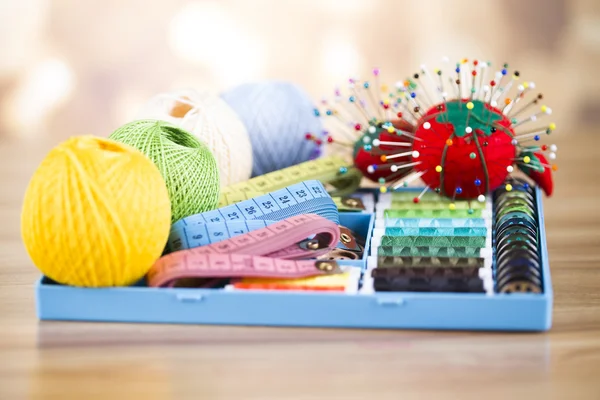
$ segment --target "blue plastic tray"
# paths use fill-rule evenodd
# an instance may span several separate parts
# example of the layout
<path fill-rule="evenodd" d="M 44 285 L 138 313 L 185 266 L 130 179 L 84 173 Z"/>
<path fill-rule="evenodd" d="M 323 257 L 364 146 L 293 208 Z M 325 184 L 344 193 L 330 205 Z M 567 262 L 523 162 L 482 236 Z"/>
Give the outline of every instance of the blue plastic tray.
<path fill-rule="evenodd" d="M 317 292 L 228 291 L 219 289 L 147 288 L 143 281 L 132 287 L 89 289 L 63 286 L 43 277 L 36 283 L 36 292 L 38 317 L 43 320 L 67 320 L 154 323 L 290 326 L 356 328 L 521 331 L 544 331 L 551 327 L 553 297 L 540 192 L 536 194 L 538 206 L 539 234 L 542 265 L 543 294 L 507 294 L 419 293 L 407 292 L 359 294 Z M 374 214 L 342 213 L 340 217 L 341 224 L 370 239 L 374 223 Z M 345 261 L 341 263 L 363 270 L 366 269 L 366 258 L 369 251 L 367 242 L 364 260 Z"/>

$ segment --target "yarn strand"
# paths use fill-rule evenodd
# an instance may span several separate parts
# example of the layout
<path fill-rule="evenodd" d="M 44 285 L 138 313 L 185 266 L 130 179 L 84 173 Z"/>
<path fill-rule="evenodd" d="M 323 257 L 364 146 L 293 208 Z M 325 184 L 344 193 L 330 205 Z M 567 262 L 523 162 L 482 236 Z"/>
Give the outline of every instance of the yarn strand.
<path fill-rule="evenodd" d="M 323 132 L 320 119 L 315 115 L 315 107 L 310 98 L 300 87 L 287 82 L 261 82 L 255 83 L 243 84 L 223 93 L 222 97 L 237 114 L 246 127 L 252 144 L 253 158 L 252 176 L 262 175 L 277 170 L 283 169 L 311 159 L 320 155 L 319 147 L 312 141 L 306 140 L 306 135 L 311 134 L 322 138 Z"/>
<path fill-rule="evenodd" d="M 32 177 L 25 193 L 21 217 L 21 231 L 24 245 L 33 262 L 46 277 L 60 284 L 82 287 L 103 287 L 131 285 L 141 279 L 163 252 L 170 231 L 171 209 L 167 187 L 157 167 L 143 154 L 134 148 L 109 139 L 87 136 L 70 138 L 49 152 Z"/>
<path fill-rule="evenodd" d="M 216 161 L 207 146 L 190 133 L 168 122 L 153 120 L 142 120 L 129 123 L 121 127 L 111 134 L 110 138 L 132 146 L 140 151 L 150 158 L 158 168 L 166 183 L 169 193 L 172 210 L 172 223 L 187 216 L 211 210 L 217 207 L 220 194 L 220 175 Z"/>
<path fill-rule="evenodd" d="M 252 165 L 252 146 L 246 128 L 233 109 L 222 99 L 218 96 L 193 90 L 180 90 L 156 95 L 145 104 L 137 115 L 137 119 L 165 121 L 188 132 L 207 146 L 216 161 L 220 177 L 220 186 L 227 186 L 250 179 Z"/>

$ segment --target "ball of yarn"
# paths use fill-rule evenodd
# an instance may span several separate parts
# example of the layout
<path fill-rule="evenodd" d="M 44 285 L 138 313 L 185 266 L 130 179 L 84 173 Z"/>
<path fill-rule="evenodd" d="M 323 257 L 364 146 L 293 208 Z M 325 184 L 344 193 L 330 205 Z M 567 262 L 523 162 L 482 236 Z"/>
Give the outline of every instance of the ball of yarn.
<path fill-rule="evenodd" d="M 130 285 L 142 278 L 161 255 L 167 240 L 170 228 L 170 204 L 166 186 L 156 166 L 141 153 L 130 147 L 107 139 L 88 136 L 83 136 L 70 139 L 51 150 L 31 178 L 25 194 L 21 219 L 22 238 L 31 259 L 44 275 L 57 282 L 67 285 L 87 287 L 98 287 Z"/>
<path fill-rule="evenodd" d="M 320 120 L 315 114 L 315 107 L 310 98 L 301 88 L 293 84 L 285 82 L 261 82 L 240 85 L 222 94 L 223 99 L 232 107 L 245 125 L 249 134 L 253 152 L 253 162 L 252 175 L 257 176 L 281 169 L 309 160 L 318 154 L 318 147 L 314 142 L 306 140 L 306 134 L 321 135 L 322 129 Z"/>
<path fill-rule="evenodd" d="M 245 126 L 234 112 L 223 99 L 215 95 L 188 89 L 159 94 L 151 98 L 142 108 L 137 115 L 137 119 L 155 119 L 170 122 L 193 134 L 208 146 L 216 160 L 220 174 L 220 180 L 221 186 L 228 186 L 249 179 L 251 175 L 252 165 L 252 147 Z"/>
<path fill-rule="evenodd" d="M 216 161 L 207 146 L 190 133 L 167 122 L 154 120 L 138 120 L 124 125 L 111 134 L 110 138 L 129 145 L 139 150 L 151 159 L 158 168 L 166 183 L 171 202 L 172 222 L 188 216 L 217 208 L 220 192 L 220 179 Z"/>

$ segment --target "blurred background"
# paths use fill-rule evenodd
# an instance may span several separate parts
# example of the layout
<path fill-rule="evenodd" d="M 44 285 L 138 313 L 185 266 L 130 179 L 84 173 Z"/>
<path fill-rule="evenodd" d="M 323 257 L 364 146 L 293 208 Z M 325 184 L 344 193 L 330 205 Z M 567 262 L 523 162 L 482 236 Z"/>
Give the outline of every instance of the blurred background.
<path fill-rule="evenodd" d="M 600 121 L 600 84 L 597 68 L 600 63 L 600 2 L 593 0 L 402 1 L 381 0 L 0 0 L 0 140 L 47 140 L 56 143 L 71 135 L 90 134 L 107 136 L 120 125 L 130 120 L 150 96 L 170 89 L 189 88 L 219 92 L 243 82 L 270 79 L 290 80 L 300 85 L 317 101 L 324 96 L 330 96 L 335 86 L 346 82 L 349 76 L 366 76 L 374 66 L 381 67 L 383 81 L 393 83 L 415 72 L 423 62 L 433 69 L 447 55 L 452 61 L 465 58 L 491 61 L 495 70 L 504 62 L 521 72 L 522 79 L 534 82 L 554 111 L 558 135 L 571 135 Z"/>

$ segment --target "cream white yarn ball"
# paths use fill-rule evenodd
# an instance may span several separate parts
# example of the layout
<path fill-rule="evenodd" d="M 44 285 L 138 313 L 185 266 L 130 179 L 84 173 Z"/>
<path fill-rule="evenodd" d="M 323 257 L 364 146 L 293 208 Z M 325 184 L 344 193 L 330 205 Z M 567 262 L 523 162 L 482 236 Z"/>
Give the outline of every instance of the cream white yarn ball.
<path fill-rule="evenodd" d="M 215 158 L 220 172 L 220 179 L 222 187 L 250 179 L 253 162 L 251 143 L 245 126 L 230 106 L 218 96 L 211 93 L 189 89 L 175 91 L 159 94 L 153 97 L 141 108 L 136 117 L 138 119 L 157 119 L 169 122 L 182 128 L 193 134 L 201 140 L 208 146 Z"/>

